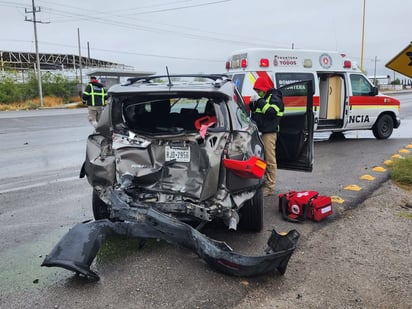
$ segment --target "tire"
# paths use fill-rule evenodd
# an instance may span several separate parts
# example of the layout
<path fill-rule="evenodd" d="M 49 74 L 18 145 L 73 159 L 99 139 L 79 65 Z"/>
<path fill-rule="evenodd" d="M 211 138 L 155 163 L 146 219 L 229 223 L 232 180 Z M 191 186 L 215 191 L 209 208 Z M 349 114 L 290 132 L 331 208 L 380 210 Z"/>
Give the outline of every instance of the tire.
<path fill-rule="evenodd" d="M 95 190 L 93 190 L 92 201 L 92 207 L 93 213 L 95 220 L 105 219 L 109 219 L 110 217 L 110 213 L 108 205 L 103 202 L 100 198 Z"/>
<path fill-rule="evenodd" d="M 391 116 L 387 114 L 382 114 L 377 120 L 372 129 L 375 138 L 380 139 L 386 139 L 390 137 L 393 131 L 394 124 L 393 120 Z"/>
<path fill-rule="evenodd" d="M 329 135 L 329 140 L 334 141 L 342 141 L 346 139 L 345 134 L 344 136 L 343 132 L 332 132 L 330 136 Z"/>
<path fill-rule="evenodd" d="M 255 196 L 251 199 L 246 202 L 244 206 L 240 210 L 241 219 L 239 223 L 239 227 L 243 230 L 255 232 L 260 232 L 263 228 L 263 189 L 259 188 L 256 192 Z"/>

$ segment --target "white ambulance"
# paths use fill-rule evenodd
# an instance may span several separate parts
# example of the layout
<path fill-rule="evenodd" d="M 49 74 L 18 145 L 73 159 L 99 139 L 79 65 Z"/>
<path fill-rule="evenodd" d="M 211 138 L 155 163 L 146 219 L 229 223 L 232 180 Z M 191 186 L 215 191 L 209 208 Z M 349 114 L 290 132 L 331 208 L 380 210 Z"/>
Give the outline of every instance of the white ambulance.
<path fill-rule="evenodd" d="M 395 98 L 380 94 L 378 90 L 353 62 L 344 55 L 337 52 L 306 50 L 283 49 L 254 48 L 235 51 L 226 62 L 226 69 L 244 97 L 246 103 L 250 102 L 250 97 L 255 94 L 253 87 L 255 80 L 262 75 L 271 79 L 277 89 L 294 82 L 305 80 L 311 80 L 314 87 L 313 105 L 315 120 L 315 132 L 323 131 L 342 132 L 352 130 L 371 130 L 377 139 L 388 139 L 395 128 L 400 127 L 400 101 Z M 303 105 L 292 104 L 287 96 L 284 100 L 286 113 L 305 109 Z"/>

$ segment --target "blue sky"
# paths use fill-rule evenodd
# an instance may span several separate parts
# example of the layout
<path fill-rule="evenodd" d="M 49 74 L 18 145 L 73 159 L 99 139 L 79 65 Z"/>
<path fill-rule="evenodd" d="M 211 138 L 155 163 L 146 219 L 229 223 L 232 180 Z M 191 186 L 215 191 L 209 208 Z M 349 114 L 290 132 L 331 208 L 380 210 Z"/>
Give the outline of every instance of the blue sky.
<path fill-rule="evenodd" d="M 232 51 L 249 47 L 265 47 L 330 50 L 337 50 L 360 63 L 362 40 L 363 0 L 290 0 L 286 1 L 268 0 L 163 0 L 139 1 L 126 0 L 118 1 L 82 1 L 78 0 L 64 1 L 51 1 L 35 0 L 35 6 L 41 10 L 35 15 L 41 23 L 37 23 L 39 50 L 44 53 L 57 53 L 78 54 L 78 28 L 80 33 L 81 56 L 87 56 L 89 50 L 91 57 L 132 66 L 137 70 L 164 73 L 166 65 L 171 73 L 223 73 L 226 59 Z M 400 0 L 366 0 L 363 63 L 369 75 L 373 74 L 376 56 L 377 74 L 394 74 L 384 68 L 385 64 L 406 46 L 410 41 L 412 1 Z M 28 0 L 0 1 L 0 50 L 23 51 L 35 51 L 33 23 L 25 21 L 25 17 L 32 19 L 32 14 L 27 12 L 32 10 L 32 2 Z"/>

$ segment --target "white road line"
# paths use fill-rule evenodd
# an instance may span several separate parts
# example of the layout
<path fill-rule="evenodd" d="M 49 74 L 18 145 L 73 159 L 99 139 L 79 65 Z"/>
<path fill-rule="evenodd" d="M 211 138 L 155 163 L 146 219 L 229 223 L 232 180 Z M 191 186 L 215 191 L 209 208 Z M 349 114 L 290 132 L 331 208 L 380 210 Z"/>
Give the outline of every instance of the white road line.
<path fill-rule="evenodd" d="M 56 183 L 71 181 L 79 179 L 79 177 L 77 176 L 71 176 L 73 177 L 69 177 L 57 179 L 49 181 L 38 182 L 38 183 L 22 186 L 20 186 L 12 188 L 0 190 L 0 194 L 1 194 L 18 191 L 27 189 L 39 187 L 44 186 L 51 184 Z M 7 184 L 7 186 L 10 186 L 10 184 Z"/>

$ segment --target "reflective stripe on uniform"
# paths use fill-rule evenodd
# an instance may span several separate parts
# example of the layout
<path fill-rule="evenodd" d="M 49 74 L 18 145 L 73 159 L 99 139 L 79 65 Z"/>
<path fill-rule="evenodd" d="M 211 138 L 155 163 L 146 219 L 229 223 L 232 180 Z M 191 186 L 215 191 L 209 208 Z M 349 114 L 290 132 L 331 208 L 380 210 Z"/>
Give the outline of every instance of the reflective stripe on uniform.
<path fill-rule="evenodd" d="M 105 99 L 104 101 L 105 93 L 104 88 L 101 88 L 101 92 L 95 92 L 94 89 L 93 85 L 91 82 L 89 85 L 91 89 L 91 92 L 89 93 L 85 91 L 83 93 L 87 95 L 91 96 L 92 102 L 92 106 L 95 106 L 95 95 L 96 95 L 103 97 L 101 98 L 102 106 L 105 105 Z"/>
<path fill-rule="evenodd" d="M 273 95 L 269 95 L 269 96 L 266 100 L 266 102 L 262 109 L 258 108 L 256 108 L 255 112 L 265 114 L 267 110 L 271 107 L 274 108 L 274 109 L 279 117 L 283 116 L 283 112 L 281 112 L 279 107 L 278 106 L 274 104 L 270 104 L 270 100 L 272 96 Z"/>

